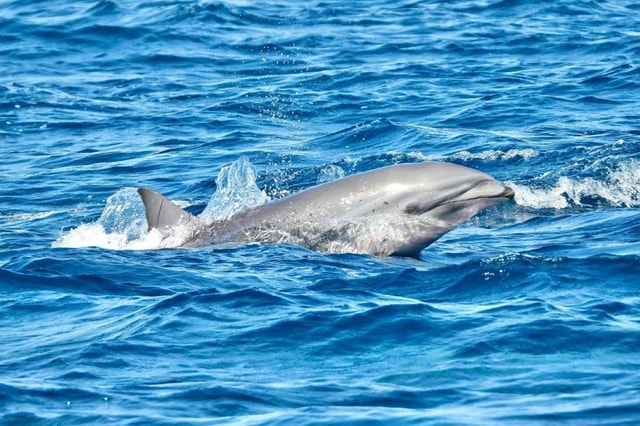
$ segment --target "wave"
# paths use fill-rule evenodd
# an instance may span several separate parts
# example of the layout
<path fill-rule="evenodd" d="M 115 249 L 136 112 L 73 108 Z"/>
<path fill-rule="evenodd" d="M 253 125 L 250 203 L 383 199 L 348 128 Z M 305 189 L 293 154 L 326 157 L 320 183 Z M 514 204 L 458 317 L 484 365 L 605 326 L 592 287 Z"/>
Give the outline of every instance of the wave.
<path fill-rule="evenodd" d="M 523 183 L 507 182 L 515 191 L 515 200 L 518 205 L 540 209 L 570 209 L 612 207 L 635 208 L 640 207 L 640 161 L 633 159 L 626 160 L 622 159 L 613 167 L 605 166 L 593 173 L 599 177 L 588 177 L 580 178 L 570 177 L 575 174 L 568 170 L 567 175 L 560 175 L 551 182 L 543 186 L 529 186 Z"/>
<path fill-rule="evenodd" d="M 462 151 L 454 154 L 449 157 L 452 160 L 466 161 L 473 160 L 496 161 L 506 161 L 516 159 L 529 160 L 539 155 L 538 151 L 531 148 L 525 149 L 492 150 L 483 151 L 478 153 L 472 153 L 468 151 Z"/>
<path fill-rule="evenodd" d="M 62 211 L 56 210 L 43 212 L 35 213 L 22 213 L 6 214 L 0 213 L 0 223 L 13 224 L 24 222 L 31 222 L 29 221 L 44 219 L 54 215 L 62 213 Z"/>

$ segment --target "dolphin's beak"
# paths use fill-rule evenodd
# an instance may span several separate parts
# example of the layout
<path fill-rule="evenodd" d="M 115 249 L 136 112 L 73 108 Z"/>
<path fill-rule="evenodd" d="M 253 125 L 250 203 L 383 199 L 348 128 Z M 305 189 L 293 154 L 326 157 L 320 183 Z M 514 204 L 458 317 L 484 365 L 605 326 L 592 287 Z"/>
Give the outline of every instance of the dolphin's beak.
<path fill-rule="evenodd" d="M 513 189 L 507 186 L 504 187 L 504 192 L 499 196 L 510 199 L 514 198 L 515 193 L 514 193 Z"/>

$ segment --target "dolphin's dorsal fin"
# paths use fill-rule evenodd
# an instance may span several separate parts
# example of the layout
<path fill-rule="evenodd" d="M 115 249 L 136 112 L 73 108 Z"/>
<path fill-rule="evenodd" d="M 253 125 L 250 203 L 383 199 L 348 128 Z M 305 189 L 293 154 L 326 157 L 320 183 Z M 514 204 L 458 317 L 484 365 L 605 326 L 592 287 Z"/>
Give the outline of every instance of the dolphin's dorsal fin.
<path fill-rule="evenodd" d="M 148 231 L 154 228 L 161 229 L 167 227 L 171 227 L 181 222 L 186 223 L 197 219 L 194 216 L 184 210 L 162 195 L 152 190 L 145 188 L 139 188 L 138 192 L 142 199 L 145 209 L 145 213 L 148 225 Z"/>

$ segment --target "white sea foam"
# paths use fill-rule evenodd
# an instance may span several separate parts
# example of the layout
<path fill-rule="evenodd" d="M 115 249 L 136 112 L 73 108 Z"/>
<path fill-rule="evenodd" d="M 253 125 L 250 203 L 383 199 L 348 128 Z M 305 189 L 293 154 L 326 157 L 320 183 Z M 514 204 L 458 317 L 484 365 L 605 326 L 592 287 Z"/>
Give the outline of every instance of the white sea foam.
<path fill-rule="evenodd" d="M 100 217 L 95 222 L 82 224 L 61 235 L 51 246 L 56 247 L 74 248 L 87 247 L 97 247 L 115 250 L 136 250 L 178 247 L 189 237 L 190 231 L 180 227 L 171 230 L 170 235 L 164 235 L 157 230 L 147 232 L 147 228 L 144 207 L 137 193 L 135 188 L 123 188 L 108 198 L 104 209 Z"/>
<path fill-rule="evenodd" d="M 468 151 L 461 151 L 452 155 L 449 159 L 462 161 L 477 160 L 486 160 L 490 161 L 503 160 L 508 160 L 518 158 L 525 160 L 528 160 L 537 156 L 538 152 L 532 149 L 511 149 L 506 151 L 500 150 L 488 150 L 477 153 L 472 153 Z"/>
<path fill-rule="evenodd" d="M 93 247 L 98 247 L 119 250 L 126 249 L 129 242 L 128 236 L 124 233 L 108 233 L 100 223 L 94 222 L 95 223 L 82 224 L 59 237 L 51 246 L 55 248 L 70 248 Z"/>
<path fill-rule="evenodd" d="M 135 238 L 131 238 L 127 232 L 110 232 L 105 229 L 102 224 L 98 222 L 82 224 L 59 237 L 51 246 L 55 248 L 72 248 L 95 247 L 104 248 L 112 250 L 153 250 L 167 248 L 176 248 L 181 246 L 191 235 L 191 230 L 185 226 L 172 228 L 170 234 L 166 235 L 155 229 L 153 229 Z"/>
<path fill-rule="evenodd" d="M 614 169 L 610 169 L 602 178 L 596 179 L 592 177 L 582 178 L 574 178 L 566 176 L 560 176 L 552 186 L 536 188 L 520 183 L 508 182 L 506 183 L 515 190 L 515 200 L 518 205 L 535 208 L 544 208 L 563 209 L 572 206 L 583 206 L 588 198 L 599 198 L 614 207 L 640 207 L 640 162 L 632 159 L 621 163 Z"/>

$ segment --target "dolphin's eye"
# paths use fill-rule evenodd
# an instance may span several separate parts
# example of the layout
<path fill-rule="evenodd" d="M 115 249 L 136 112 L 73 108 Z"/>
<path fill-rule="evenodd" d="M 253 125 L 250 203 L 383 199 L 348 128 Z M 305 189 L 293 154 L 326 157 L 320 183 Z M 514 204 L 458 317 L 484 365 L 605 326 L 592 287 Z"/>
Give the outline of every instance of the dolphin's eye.
<path fill-rule="evenodd" d="M 404 211 L 407 214 L 417 214 L 421 213 L 422 209 L 421 209 L 419 204 L 417 203 L 411 203 L 407 205 Z"/>

